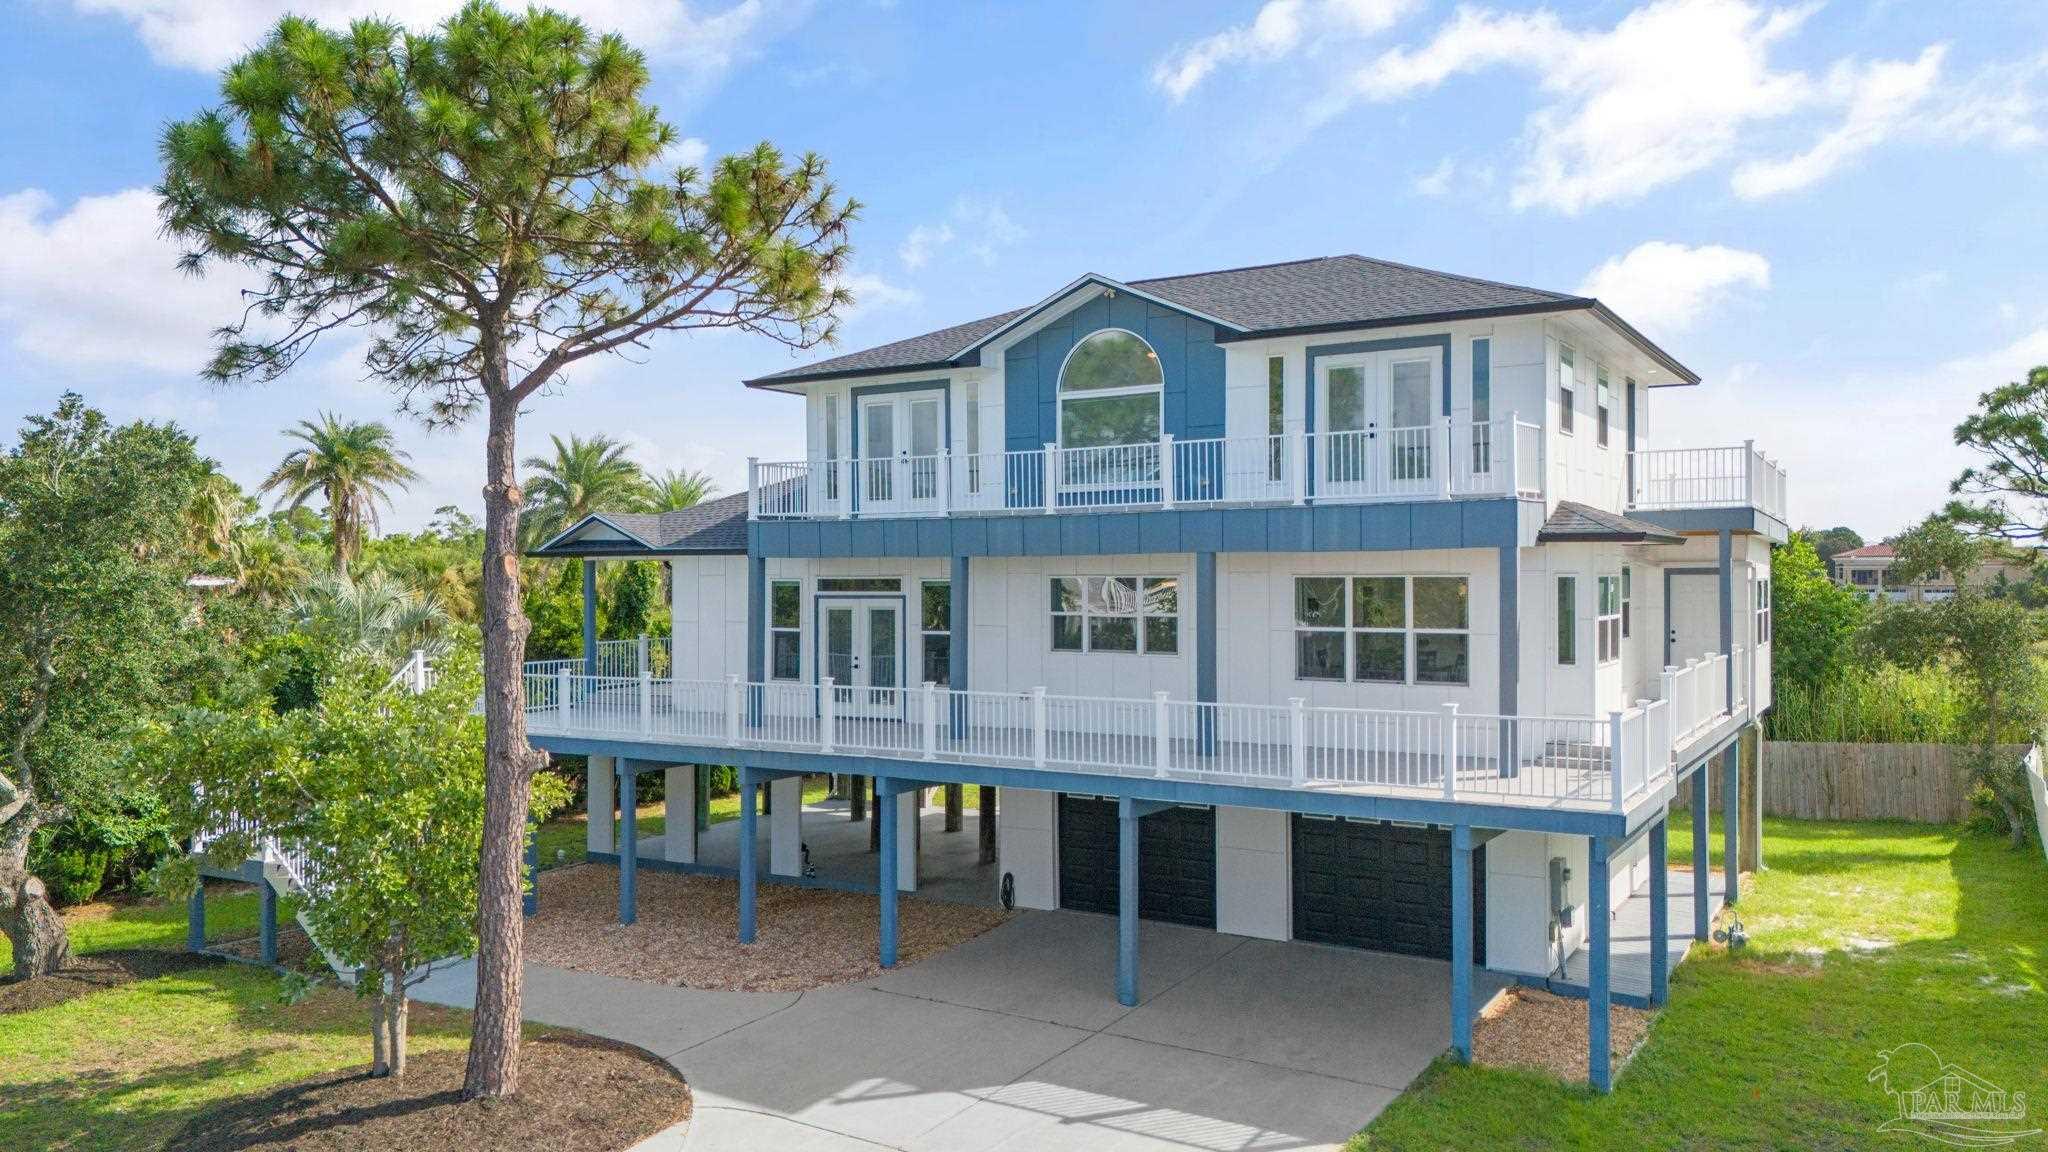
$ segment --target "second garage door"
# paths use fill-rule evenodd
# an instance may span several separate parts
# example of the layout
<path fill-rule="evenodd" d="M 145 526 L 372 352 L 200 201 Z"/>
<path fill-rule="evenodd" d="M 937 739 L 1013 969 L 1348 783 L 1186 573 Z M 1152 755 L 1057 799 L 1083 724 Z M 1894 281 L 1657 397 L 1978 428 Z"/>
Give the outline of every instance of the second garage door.
<path fill-rule="evenodd" d="M 1448 959 L 1451 951 L 1451 844 L 1448 830 L 1297 816 L 1292 831 L 1294 936 L 1303 940 Z M 1484 964 L 1484 846 L 1473 851 L 1474 960 Z"/>
<path fill-rule="evenodd" d="M 1176 806 L 1147 816 L 1139 821 L 1139 915 L 1143 918 L 1212 928 L 1216 925 L 1214 809 Z M 1118 910 L 1117 806 L 1115 800 L 1063 794 L 1059 798 L 1059 901 L 1061 908 L 1113 914 Z"/>

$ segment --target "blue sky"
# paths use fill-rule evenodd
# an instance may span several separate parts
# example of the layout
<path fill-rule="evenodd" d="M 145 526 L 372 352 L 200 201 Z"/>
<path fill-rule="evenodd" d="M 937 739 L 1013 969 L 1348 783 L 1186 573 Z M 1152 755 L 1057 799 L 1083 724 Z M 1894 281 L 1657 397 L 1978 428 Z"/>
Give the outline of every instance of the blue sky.
<path fill-rule="evenodd" d="M 713 155 L 765 140 L 826 155 L 843 187 L 864 202 L 843 348 L 877 343 L 1031 302 L 1086 270 L 1129 279 L 1348 251 L 1604 298 L 1706 378 L 1703 387 L 1659 393 L 1658 432 L 1687 446 L 1756 440 L 1791 468 L 1795 520 L 1887 534 L 1936 505 L 1962 462 L 1947 434 L 1977 393 L 2048 357 L 2048 6 L 2033 0 L 1848 0 L 1793 6 L 1725 0 L 1457 6 L 1429 0 L 1318 0 L 1160 5 L 598 0 L 561 5 L 649 50 L 656 100 L 683 136 Z M 171 0 L 39 0 L 16 9 L 0 53 L 0 413 L 9 423 L 74 388 L 112 413 L 177 419 L 246 486 L 287 450 L 278 430 L 321 409 L 398 423 L 425 481 L 396 506 L 389 527 L 419 526 L 439 504 L 479 505 L 480 432 L 426 434 L 392 414 L 391 398 L 362 380 L 345 341 L 277 384 L 221 390 L 196 379 L 210 329 L 234 310 L 232 279 L 181 280 L 153 221 L 158 129 L 213 102 L 216 70 L 286 6 Z M 705 467 L 730 490 L 744 483 L 744 458 L 800 455 L 796 400 L 745 392 L 738 379 L 793 362 L 764 338 L 713 333 L 669 338 L 641 360 L 589 367 L 531 408 L 522 443 L 537 452 L 550 432 L 613 433 L 651 467 Z M 398 8 L 423 21 L 453 5 L 307 0 L 290 7 L 325 20 Z"/>

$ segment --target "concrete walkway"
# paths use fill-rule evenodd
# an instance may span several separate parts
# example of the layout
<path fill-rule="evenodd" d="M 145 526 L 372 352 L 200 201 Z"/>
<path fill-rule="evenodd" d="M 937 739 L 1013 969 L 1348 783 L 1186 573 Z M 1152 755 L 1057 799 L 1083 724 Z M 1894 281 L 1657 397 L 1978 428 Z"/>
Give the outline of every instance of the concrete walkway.
<path fill-rule="evenodd" d="M 1147 921 L 1140 926 L 1140 1005 L 1126 1009 L 1113 999 L 1114 919 L 1077 913 L 1030 912 L 951 951 L 860 984 L 781 994 L 698 991 L 530 966 L 524 999 L 528 1018 L 622 1040 L 660 1054 L 684 1073 L 697 1097 L 689 1130 L 661 1133 L 642 1148 L 699 1152 L 771 1148 L 789 1152 L 884 1148 L 928 1152 L 1082 1149 L 1145 1152 L 1164 1150 L 1335 1149 L 1386 1106 L 1449 1043 L 1448 966 L 1440 962 L 1304 944 L 1258 941 Z M 468 1007 L 474 979 L 466 967 L 439 974 L 421 989 L 420 999 Z M 1482 1005 L 1508 982 L 1483 970 L 1474 973 L 1475 1000 Z"/>

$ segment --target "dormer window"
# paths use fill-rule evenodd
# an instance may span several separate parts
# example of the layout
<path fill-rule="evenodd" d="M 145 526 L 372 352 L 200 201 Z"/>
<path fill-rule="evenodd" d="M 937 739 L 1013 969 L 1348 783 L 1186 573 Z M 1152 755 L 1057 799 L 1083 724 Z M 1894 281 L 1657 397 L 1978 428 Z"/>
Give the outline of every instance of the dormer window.
<path fill-rule="evenodd" d="M 1104 329 L 1087 336 L 1071 350 L 1061 370 L 1058 391 L 1060 445 L 1066 449 L 1153 443 L 1161 436 L 1163 376 L 1158 355 L 1140 336 L 1122 329 Z"/>

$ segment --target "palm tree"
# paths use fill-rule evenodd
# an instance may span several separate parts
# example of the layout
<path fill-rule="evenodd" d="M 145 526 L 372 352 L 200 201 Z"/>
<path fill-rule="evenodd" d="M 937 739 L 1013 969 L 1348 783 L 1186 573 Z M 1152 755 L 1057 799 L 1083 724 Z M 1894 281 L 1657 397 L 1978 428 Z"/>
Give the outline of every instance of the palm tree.
<path fill-rule="evenodd" d="M 642 468 L 628 457 L 624 445 L 600 433 L 587 439 L 571 434 L 567 441 L 552 435 L 553 458 L 534 456 L 523 461 L 523 467 L 534 471 L 525 482 L 526 505 L 521 521 L 535 543 L 553 536 L 594 511 L 640 511 L 647 508 L 652 494 Z"/>
<path fill-rule="evenodd" d="M 195 553 L 208 563 L 222 563 L 239 568 L 240 562 L 238 528 L 252 510 L 252 503 L 231 479 L 218 471 L 209 471 L 196 488 L 184 515 L 186 536 Z"/>
<path fill-rule="evenodd" d="M 676 469 L 667 471 L 651 482 L 652 493 L 649 510 L 657 512 L 675 511 L 691 507 L 718 494 L 718 485 L 706 472 L 694 469 Z"/>
<path fill-rule="evenodd" d="M 309 571 L 299 547 L 271 532 L 246 528 L 237 534 L 235 549 L 238 560 L 239 591 L 266 607 L 283 603 L 309 578 Z"/>
<path fill-rule="evenodd" d="M 293 597 L 291 616 L 296 626 L 339 648 L 364 652 L 396 668 L 417 648 L 432 658 L 445 654 L 449 644 L 449 617 L 433 595 L 421 595 L 376 567 L 354 581 L 344 573 L 326 573 L 309 581 Z"/>
<path fill-rule="evenodd" d="M 380 422 L 346 422 L 324 411 L 318 423 L 306 420 L 284 434 L 305 444 L 289 453 L 262 485 L 260 491 L 279 490 L 279 508 L 298 509 L 317 493 L 325 496 L 331 534 L 334 570 L 343 575 L 359 553 L 365 530 L 379 525 L 378 504 L 389 506 L 392 489 L 402 489 L 418 476 L 407 463 L 410 455 L 397 448 L 392 430 Z"/>

